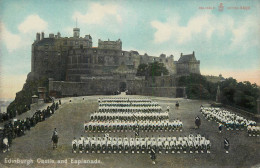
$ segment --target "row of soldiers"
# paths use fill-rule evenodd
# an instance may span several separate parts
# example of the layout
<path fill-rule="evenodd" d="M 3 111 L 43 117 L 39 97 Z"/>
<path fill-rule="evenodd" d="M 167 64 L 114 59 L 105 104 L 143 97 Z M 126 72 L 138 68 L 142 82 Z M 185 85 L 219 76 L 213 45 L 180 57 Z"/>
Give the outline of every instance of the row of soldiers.
<path fill-rule="evenodd" d="M 126 102 L 153 102 L 149 99 L 145 98 L 125 98 L 122 97 L 118 98 L 98 98 L 98 101 L 99 103 L 104 102 L 115 102 L 119 103 Z"/>
<path fill-rule="evenodd" d="M 250 124 L 247 128 L 248 135 L 251 136 L 260 136 L 260 126 L 252 126 Z"/>
<path fill-rule="evenodd" d="M 201 107 L 200 110 L 206 119 L 211 120 L 215 120 L 216 122 L 221 124 L 227 128 L 227 130 L 232 130 L 236 129 L 238 130 L 242 130 L 248 126 L 250 125 L 252 126 L 256 125 L 256 122 L 251 120 L 248 120 L 234 113 L 229 112 L 231 111 L 221 109 L 219 108 L 205 107 Z"/>
<path fill-rule="evenodd" d="M 152 107 L 149 106 L 145 107 L 121 107 L 116 106 L 112 107 L 99 107 L 99 112 L 145 112 L 149 113 L 154 112 L 161 112 L 161 110 L 162 110 L 160 106 Z"/>
<path fill-rule="evenodd" d="M 124 102 L 120 103 L 116 102 L 106 102 L 104 103 L 99 103 L 99 106 L 102 107 L 155 107 L 159 106 L 159 104 L 155 102 Z"/>
<path fill-rule="evenodd" d="M 13 121 L 10 120 L 9 122 L 4 125 L 3 134 L 3 139 L 5 139 L 5 143 L 3 142 L 1 143 L 1 147 L 6 150 L 7 147 L 8 149 L 10 145 L 11 146 L 13 138 L 19 137 L 25 134 L 25 131 L 27 131 L 31 129 L 31 127 L 33 127 L 38 123 L 45 120 L 45 119 L 49 117 L 59 108 L 59 104 L 57 103 L 53 103 L 52 105 L 47 107 L 47 109 L 42 110 L 38 110 L 34 113 L 32 117 L 28 117 L 25 119 L 21 120 L 13 119 Z M 6 139 L 4 138 L 7 138 L 8 145 L 6 145 Z"/>
<path fill-rule="evenodd" d="M 124 131 L 134 131 L 138 130 L 147 131 L 172 131 L 176 130 L 178 131 L 182 131 L 183 124 L 181 120 L 175 120 L 170 122 L 170 121 L 166 119 L 167 120 L 139 120 L 141 121 L 134 120 L 130 120 L 126 121 L 122 120 L 116 120 L 96 121 L 84 122 L 84 127 L 86 132 L 110 132 L 115 131 L 113 132 L 119 131 L 117 132 Z"/>
<path fill-rule="evenodd" d="M 160 112 L 162 113 L 154 112 L 150 113 L 136 112 L 132 113 L 128 112 L 120 112 L 116 113 L 112 112 L 95 112 L 90 115 L 91 120 L 98 120 L 102 121 L 107 120 L 116 120 L 116 119 L 128 121 L 126 120 L 158 120 L 169 119 L 169 117 L 168 112 Z"/>
<path fill-rule="evenodd" d="M 100 137 L 86 137 L 81 136 L 78 141 L 75 137 L 72 142 L 72 152 L 76 153 L 77 151 L 80 153 L 139 153 L 150 153 L 152 149 L 157 153 L 181 153 L 179 152 L 188 153 L 210 153 L 211 144 L 209 140 L 199 134 L 195 136 L 191 134 L 192 135 L 181 137 L 174 137 L 170 136 L 166 137 L 147 137 L 149 136 L 137 138 L 130 137 L 132 138 L 124 137 L 112 137 L 108 136 Z"/>

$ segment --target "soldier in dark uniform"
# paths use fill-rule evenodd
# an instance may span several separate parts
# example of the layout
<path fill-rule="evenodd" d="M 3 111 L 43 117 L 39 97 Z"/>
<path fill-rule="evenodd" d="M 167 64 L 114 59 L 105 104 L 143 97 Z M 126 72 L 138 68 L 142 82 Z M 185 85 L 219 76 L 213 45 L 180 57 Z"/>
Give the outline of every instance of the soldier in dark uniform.
<path fill-rule="evenodd" d="M 179 102 L 177 101 L 175 105 L 176 109 L 180 108 L 179 107 Z"/>
<path fill-rule="evenodd" d="M 219 124 L 219 133 L 223 132 L 222 131 L 223 125 L 221 124 Z"/>
<path fill-rule="evenodd" d="M 226 151 L 226 153 L 229 153 L 229 150 L 228 152 L 230 145 L 230 144 L 227 138 L 225 138 L 224 143 L 224 148 Z"/>
<path fill-rule="evenodd" d="M 155 164 L 156 154 L 155 156 L 155 151 L 152 147 L 151 151 L 150 156 L 152 160 L 152 164 Z"/>
<path fill-rule="evenodd" d="M 138 138 L 139 136 L 139 127 L 136 127 L 135 132 L 135 138 Z"/>
<path fill-rule="evenodd" d="M 201 120 L 199 116 L 198 115 L 195 119 L 195 123 L 197 127 L 198 128 L 199 128 L 201 124 Z"/>
<path fill-rule="evenodd" d="M 58 110 L 59 106 L 58 101 L 55 106 L 55 110 Z"/>

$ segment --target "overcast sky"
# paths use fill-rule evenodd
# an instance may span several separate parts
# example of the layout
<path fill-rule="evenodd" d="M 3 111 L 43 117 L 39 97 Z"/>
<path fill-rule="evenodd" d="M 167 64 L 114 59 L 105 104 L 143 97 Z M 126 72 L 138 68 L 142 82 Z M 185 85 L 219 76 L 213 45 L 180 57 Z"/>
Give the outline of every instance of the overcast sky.
<path fill-rule="evenodd" d="M 93 37 L 93 46 L 97 46 L 98 39 L 107 40 L 107 39 L 114 40 L 121 39 L 123 43 L 123 50 L 137 50 L 141 54 L 145 54 L 158 56 L 162 53 L 168 55 L 173 54 L 175 61 L 179 59 L 180 53 L 188 54 L 194 51 L 197 59 L 201 61 L 201 70 L 202 74 L 206 74 L 219 75 L 220 73 L 225 77 L 233 77 L 241 81 L 247 80 L 253 83 L 260 84 L 260 0 L 247 0 L 209 1 L 201 0 L 197 1 L 185 0 L 180 1 L 168 0 L 136 0 L 114 1 L 108 0 L 104 1 L 56 0 L 32 1 L 14 0 L 10 1 L 4 0 L 0 0 L 0 22 L 1 30 L 0 53 L 0 81 L 1 87 L 0 94 L 0 98 L 14 98 L 17 91 L 21 90 L 27 75 L 30 71 L 31 65 L 31 45 L 35 38 L 35 33 L 44 31 L 46 37 L 50 33 L 55 33 L 60 32 L 62 36 L 68 37 L 72 36 L 72 30 L 76 25 L 76 17 L 82 36 L 89 34 Z M 220 12 L 218 6 L 223 2 L 224 10 Z"/>

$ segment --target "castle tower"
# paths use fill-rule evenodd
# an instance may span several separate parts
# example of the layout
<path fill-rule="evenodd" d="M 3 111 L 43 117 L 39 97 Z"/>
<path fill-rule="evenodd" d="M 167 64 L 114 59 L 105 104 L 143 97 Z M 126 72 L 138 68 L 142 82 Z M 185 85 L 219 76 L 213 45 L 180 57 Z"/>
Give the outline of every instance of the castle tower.
<path fill-rule="evenodd" d="M 41 35 L 41 40 L 44 39 L 44 32 L 42 32 Z"/>
<path fill-rule="evenodd" d="M 73 28 L 73 37 L 75 38 L 79 38 L 80 36 L 80 29 L 78 28 Z"/>

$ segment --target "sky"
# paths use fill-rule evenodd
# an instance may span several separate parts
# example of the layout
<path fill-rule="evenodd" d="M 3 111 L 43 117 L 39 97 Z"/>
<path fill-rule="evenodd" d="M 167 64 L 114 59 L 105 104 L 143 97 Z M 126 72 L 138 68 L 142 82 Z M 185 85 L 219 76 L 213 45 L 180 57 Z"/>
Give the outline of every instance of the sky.
<path fill-rule="evenodd" d="M 189 54 L 195 51 L 195 56 L 200 62 L 200 67 L 202 75 L 217 75 L 222 74 L 225 78 L 232 77 L 240 81 L 248 81 L 260 85 L 260 18 L 260 0 L 230 0 L 226 1 L 222 0 L 183 0 L 181 1 L 167 0 L 94 0 L 90 1 L 82 0 L 10 0 L 0 0 L 0 98 L 14 98 L 16 92 L 21 90 L 27 76 L 31 69 L 31 45 L 35 39 L 36 32 L 45 32 L 45 37 L 50 33 L 55 33 L 60 32 L 62 37 L 71 37 L 73 28 L 77 25 L 80 29 L 81 36 L 88 34 L 92 35 L 93 42 L 93 46 L 97 46 L 98 39 L 107 40 L 107 39 L 114 40 L 121 39 L 123 43 L 123 50 L 135 50 L 142 54 L 146 53 L 149 55 L 158 56 L 163 53 L 167 55 L 173 54 L 175 61 L 179 59 L 180 53 Z M 224 7 L 222 11 L 218 9 L 221 3 Z"/>

